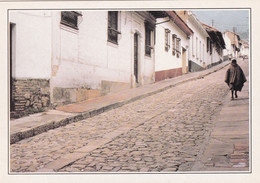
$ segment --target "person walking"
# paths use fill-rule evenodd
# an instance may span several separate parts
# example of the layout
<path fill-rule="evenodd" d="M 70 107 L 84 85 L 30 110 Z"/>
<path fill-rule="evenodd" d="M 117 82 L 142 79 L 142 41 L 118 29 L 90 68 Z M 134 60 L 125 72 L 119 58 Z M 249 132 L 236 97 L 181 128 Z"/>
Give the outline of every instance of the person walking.
<path fill-rule="evenodd" d="M 234 90 L 235 92 L 235 98 L 238 98 L 237 94 L 237 90 L 238 91 L 242 92 L 241 91 L 243 87 L 245 82 L 247 81 L 242 69 L 241 68 L 237 63 L 236 59 L 233 59 L 230 66 L 226 72 L 225 79 L 225 81 L 229 87 L 231 91 L 231 100 L 234 100 Z"/>

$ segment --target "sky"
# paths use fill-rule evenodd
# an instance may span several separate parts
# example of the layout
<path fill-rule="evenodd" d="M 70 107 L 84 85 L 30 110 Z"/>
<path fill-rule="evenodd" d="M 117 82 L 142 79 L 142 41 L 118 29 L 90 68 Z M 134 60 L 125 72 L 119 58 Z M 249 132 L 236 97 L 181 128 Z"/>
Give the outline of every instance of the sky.
<path fill-rule="evenodd" d="M 213 22 L 213 27 L 217 28 L 219 31 L 224 32 L 228 30 L 233 32 L 233 27 L 235 27 L 235 32 L 238 33 L 244 33 L 248 32 L 249 28 L 250 15 L 250 11 L 248 10 L 239 9 L 234 10 L 226 9 L 219 10 L 215 9 L 217 10 L 192 10 L 192 11 L 200 21 L 209 25 L 210 25 L 211 27 Z"/>

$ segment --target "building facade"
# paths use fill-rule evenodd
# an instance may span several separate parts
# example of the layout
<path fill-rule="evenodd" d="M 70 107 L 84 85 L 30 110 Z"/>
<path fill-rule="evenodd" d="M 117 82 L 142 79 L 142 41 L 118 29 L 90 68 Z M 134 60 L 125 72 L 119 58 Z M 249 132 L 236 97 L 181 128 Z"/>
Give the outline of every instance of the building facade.
<path fill-rule="evenodd" d="M 227 31 L 223 33 L 223 37 L 225 41 L 226 45 L 226 49 L 224 50 L 224 54 L 223 52 L 225 58 L 229 57 L 228 58 L 230 59 L 233 58 L 237 58 L 239 56 L 240 48 L 240 43 L 239 45 L 240 40 L 240 36 L 237 34 L 233 32 Z"/>
<path fill-rule="evenodd" d="M 222 33 L 215 28 L 203 23 L 201 23 L 207 32 L 209 36 L 209 37 L 207 40 L 207 52 L 211 53 L 210 54 L 207 59 L 209 61 L 207 65 L 207 68 L 209 68 L 223 62 L 223 51 L 225 48 L 225 42 L 223 38 Z"/>
<path fill-rule="evenodd" d="M 153 83 L 155 79 L 154 72 L 154 35 L 156 19 L 155 14 L 143 11 L 138 12 L 132 11 L 85 11 L 81 12 L 75 11 L 10 11 L 10 18 L 10 93 L 11 111 L 17 114 L 32 110 L 39 111 L 46 107 L 59 105 L 82 101 L 104 95 L 110 92 L 123 90 L 127 88 L 135 87 L 146 84 Z"/>
<path fill-rule="evenodd" d="M 190 40 L 189 47 L 190 47 L 189 52 L 189 71 L 191 72 L 203 70 L 211 67 L 221 62 L 223 59 L 222 51 L 225 46 L 225 44 L 220 32 L 216 29 L 205 24 L 199 21 L 196 17 L 192 12 L 193 11 L 177 11 L 178 15 L 182 18 L 193 31 L 194 32 Z"/>
<path fill-rule="evenodd" d="M 155 81 L 165 80 L 164 79 L 176 77 L 188 72 L 188 60 L 189 38 L 193 32 L 177 14 L 173 11 L 168 11 L 166 17 L 160 18 L 157 19 L 156 33 L 155 56 Z"/>
<path fill-rule="evenodd" d="M 244 58 L 248 57 L 246 58 L 248 58 L 250 52 L 249 49 L 249 43 L 246 41 L 241 40 L 240 42 L 241 42 L 240 52 L 240 56 Z"/>

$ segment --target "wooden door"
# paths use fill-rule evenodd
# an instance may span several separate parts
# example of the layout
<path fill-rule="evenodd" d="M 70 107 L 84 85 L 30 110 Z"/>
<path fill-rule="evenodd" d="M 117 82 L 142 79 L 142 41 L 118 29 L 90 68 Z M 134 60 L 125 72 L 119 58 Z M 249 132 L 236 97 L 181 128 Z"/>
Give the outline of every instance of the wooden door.
<path fill-rule="evenodd" d="M 134 74 L 136 79 L 136 83 L 140 82 L 138 80 L 138 35 L 136 32 L 134 35 Z"/>

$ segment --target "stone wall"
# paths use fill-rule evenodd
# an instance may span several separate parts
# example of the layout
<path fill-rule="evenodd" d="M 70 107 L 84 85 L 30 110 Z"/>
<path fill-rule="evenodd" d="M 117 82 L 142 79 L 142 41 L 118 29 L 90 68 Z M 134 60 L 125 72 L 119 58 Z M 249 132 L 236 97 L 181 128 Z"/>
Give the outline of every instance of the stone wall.
<path fill-rule="evenodd" d="M 196 63 L 190 60 L 189 61 L 189 72 L 195 72 L 204 70 L 206 69 Z"/>
<path fill-rule="evenodd" d="M 73 103 L 91 99 L 101 96 L 100 90 L 89 89 L 81 88 L 66 88 L 54 87 L 53 90 L 53 104 L 55 107 L 58 106 L 65 105 Z"/>
<path fill-rule="evenodd" d="M 44 109 L 50 106 L 50 84 L 49 80 L 43 79 L 13 79 L 12 82 L 12 92 L 11 90 L 12 99 L 11 103 L 13 103 L 13 108 L 11 112 L 11 117 L 15 118 L 23 116 L 32 113 L 44 111 Z"/>
<path fill-rule="evenodd" d="M 207 70 L 208 69 L 219 64 L 223 62 L 221 59 L 220 61 L 213 63 L 207 66 Z"/>
<path fill-rule="evenodd" d="M 129 83 L 118 82 L 108 81 L 102 80 L 101 83 L 101 94 L 102 96 L 107 94 L 111 92 L 117 92 L 122 91 L 126 89 L 129 89 L 131 87 Z"/>

